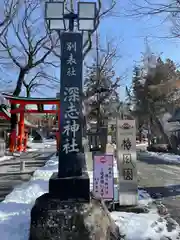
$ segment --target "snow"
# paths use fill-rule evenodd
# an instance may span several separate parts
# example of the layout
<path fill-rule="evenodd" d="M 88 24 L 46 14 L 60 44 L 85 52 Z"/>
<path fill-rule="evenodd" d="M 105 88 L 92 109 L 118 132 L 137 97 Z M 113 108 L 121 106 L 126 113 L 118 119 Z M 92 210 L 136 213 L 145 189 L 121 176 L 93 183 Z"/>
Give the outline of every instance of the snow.
<path fill-rule="evenodd" d="M 39 150 L 35 148 L 29 148 L 25 150 L 27 151 L 25 152 L 34 152 Z"/>
<path fill-rule="evenodd" d="M 167 153 L 150 152 L 147 151 L 146 153 L 150 156 L 154 157 L 168 163 L 180 163 L 180 156 L 178 155 Z"/>
<path fill-rule="evenodd" d="M 36 143 L 36 142 L 34 143 L 30 141 L 29 140 L 27 146 L 31 148 L 27 149 L 28 152 L 37 151 L 39 149 L 49 148 L 53 145 L 56 145 L 56 141 L 54 140 L 44 139 L 42 143 Z"/>
<path fill-rule="evenodd" d="M 48 191 L 48 182 L 50 177 L 54 171 L 57 171 L 58 165 L 58 161 L 56 157 L 54 157 L 49 161 L 48 161 L 44 167 L 42 167 L 34 172 L 33 176 L 29 182 L 25 183 L 20 186 L 15 188 L 5 199 L 4 201 L 0 203 L 0 227 L 1 239 L 6 240 L 28 240 L 29 231 L 30 223 L 30 212 L 33 205 L 36 199 L 36 198 L 40 196 Z"/>
<path fill-rule="evenodd" d="M 147 148 L 148 144 L 148 142 L 145 142 L 141 143 L 136 143 L 136 150 L 144 150 L 144 152 Z"/>
<path fill-rule="evenodd" d="M 44 166 L 35 171 L 30 181 L 21 185 L 17 187 L 6 197 L 4 201 L 0 203 L 0 227 L 1 239 L 6 240 L 28 240 L 30 223 L 30 212 L 36 198 L 40 196 L 48 191 L 48 181 L 54 171 L 55 173 L 58 169 L 58 161 L 57 157 L 53 156 Z M 179 230 L 179 226 L 171 232 L 167 232 L 166 223 L 167 225 L 165 218 L 161 218 L 157 213 L 157 209 L 152 207 L 149 213 L 139 214 L 123 212 L 112 212 L 111 215 L 116 222 L 120 229 L 120 232 L 124 234 L 126 240 L 145 240 L 149 239 L 154 240 L 160 239 L 161 236 L 170 236 L 172 240 L 176 239 Z M 144 190 L 139 190 L 139 203 L 150 207 L 152 203 L 152 201 L 149 196 Z M 89 172 L 90 179 L 91 183 L 91 190 L 93 181 L 92 176 L 93 176 L 92 172 Z M 115 177 L 117 177 L 117 169 L 115 163 L 114 169 Z"/>
<path fill-rule="evenodd" d="M 166 219 L 159 216 L 156 211 L 155 208 L 148 213 L 144 214 L 142 213 L 138 214 L 125 212 L 113 212 L 112 211 L 111 216 L 115 221 L 119 228 L 122 235 L 125 235 L 125 239 L 128 240 L 157 240 L 164 239 L 166 239 L 162 237 L 168 237 L 173 240 L 178 239 L 178 235 L 180 230 L 178 224 L 176 229 L 170 232 L 169 233 L 166 226 L 167 222 Z"/>
<path fill-rule="evenodd" d="M 143 142 L 145 143 L 138 143 L 137 142 L 136 147 L 147 147 L 148 146 L 148 142 Z"/>
<path fill-rule="evenodd" d="M 13 156 L 2 156 L 4 157 L 0 157 L 0 162 L 8 160 L 13 158 Z"/>

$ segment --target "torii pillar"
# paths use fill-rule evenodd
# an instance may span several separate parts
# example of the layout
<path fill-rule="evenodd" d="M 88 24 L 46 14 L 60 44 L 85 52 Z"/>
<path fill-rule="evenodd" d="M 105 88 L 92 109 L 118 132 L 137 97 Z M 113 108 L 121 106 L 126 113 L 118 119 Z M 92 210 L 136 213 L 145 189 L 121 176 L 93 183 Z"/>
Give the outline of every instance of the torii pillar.
<path fill-rule="evenodd" d="M 19 107 L 23 110 L 20 111 L 20 117 L 18 125 L 18 139 L 17 143 L 18 141 L 17 147 L 17 151 L 21 152 L 24 151 L 23 143 L 24 137 L 24 113 L 25 107 L 26 106 L 22 105 Z"/>

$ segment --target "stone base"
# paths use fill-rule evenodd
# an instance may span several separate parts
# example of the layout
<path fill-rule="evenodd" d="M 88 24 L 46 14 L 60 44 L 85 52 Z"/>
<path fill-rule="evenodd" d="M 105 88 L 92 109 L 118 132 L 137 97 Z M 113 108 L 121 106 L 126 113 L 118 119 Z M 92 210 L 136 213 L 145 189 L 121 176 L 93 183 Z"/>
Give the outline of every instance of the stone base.
<path fill-rule="evenodd" d="M 87 173 L 83 173 L 83 175 L 78 177 L 72 177 L 60 178 L 58 177 L 58 173 L 53 173 L 49 181 L 49 193 L 54 196 L 63 201 L 65 200 L 69 200 L 71 199 L 85 202 L 85 201 L 89 202 L 90 200 L 90 182 L 89 177 Z"/>
<path fill-rule="evenodd" d="M 95 199 L 91 199 L 90 203 L 79 203 L 76 201 L 61 201 L 57 198 L 51 197 L 53 196 L 48 193 L 43 195 L 37 199 L 33 208 L 31 212 L 31 220 L 30 233 L 29 240 L 97 240 L 120 240 L 121 238 L 118 227 L 116 226 L 114 222 L 111 218 L 107 209 L 103 202 L 99 200 Z"/>

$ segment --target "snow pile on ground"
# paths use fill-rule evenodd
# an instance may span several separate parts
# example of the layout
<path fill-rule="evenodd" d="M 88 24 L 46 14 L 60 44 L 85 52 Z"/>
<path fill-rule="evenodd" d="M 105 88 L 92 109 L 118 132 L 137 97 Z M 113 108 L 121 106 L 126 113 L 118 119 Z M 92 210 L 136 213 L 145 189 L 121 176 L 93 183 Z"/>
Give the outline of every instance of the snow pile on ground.
<path fill-rule="evenodd" d="M 35 148 L 29 148 L 25 150 L 27 151 L 25 152 L 34 152 L 39 150 Z"/>
<path fill-rule="evenodd" d="M 47 162 L 45 166 L 40 168 L 34 172 L 33 176 L 29 182 L 25 183 L 20 186 L 15 188 L 6 198 L 3 202 L 0 203 L 0 231 L 2 240 L 28 240 L 30 223 L 30 212 L 33 205 L 37 197 L 38 197 L 47 192 L 48 192 L 48 183 L 49 179 L 52 174 L 52 172 L 57 171 L 58 165 L 58 161 L 56 157 L 54 157 L 49 161 Z"/>
<path fill-rule="evenodd" d="M 42 143 L 33 143 L 32 141 L 28 141 L 28 142 L 27 146 L 31 148 L 27 149 L 28 152 L 37 151 L 39 149 L 50 148 L 52 146 L 56 145 L 56 141 L 54 140 L 48 140 L 44 139 Z"/>
<path fill-rule="evenodd" d="M 148 146 L 148 142 L 145 142 L 141 143 L 136 143 L 136 150 L 144 150 L 145 151 L 146 150 Z"/>
<path fill-rule="evenodd" d="M 148 146 L 148 142 L 145 142 L 141 143 L 136 143 L 136 147 L 140 147 L 143 146 L 141 147 L 146 146 L 147 147 Z"/>
<path fill-rule="evenodd" d="M 180 230 L 180 229 L 178 225 L 176 225 L 176 229 L 172 230 L 173 231 L 168 232 L 167 227 L 166 228 L 167 223 L 166 219 L 161 217 L 157 214 L 156 210 L 155 209 L 150 211 L 150 212 L 145 214 L 141 213 L 139 214 L 123 212 L 112 212 L 111 215 L 114 220 L 119 227 L 120 231 L 123 235 L 125 235 L 124 239 L 129 240 L 167 240 L 167 239 L 171 240 L 180 239 L 178 238 Z"/>
<path fill-rule="evenodd" d="M 4 156 L 0 157 L 0 162 L 8 160 L 13 158 L 13 156 Z"/>
<path fill-rule="evenodd" d="M 42 167 L 35 171 L 30 181 L 21 185 L 22 186 L 17 187 L 8 195 L 4 201 L 0 203 L 0 227 L 1 239 L 6 240 L 28 240 L 30 223 L 30 212 L 36 198 L 40 196 L 48 191 L 48 183 L 49 179 L 53 172 L 57 171 L 58 167 L 58 162 L 57 157 L 52 157 L 46 164 L 44 167 Z M 143 214 L 139 214 L 123 212 L 112 212 L 111 215 L 116 222 L 120 229 L 120 232 L 125 235 L 124 239 L 129 240 L 159 240 L 163 236 L 170 236 L 172 240 L 176 239 L 176 236 L 178 236 L 179 227 L 172 231 L 168 233 L 166 225 L 167 223 L 165 219 L 159 217 L 155 208 L 152 208 L 149 213 Z M 149 196 L 145 191 L 141 190 L 139 193 L 139 202 L 149 206 L 152 202 Z M 92 172 L 90 172 L 91 186 L 92 189 Z M 115 176 L 117 173 L 116 169 Z"/>
<path fill-rule="evenodd" d="M 148 155 L 156 158 L 161 160 L 165 162 L 172 163 L 180 163 L 180 156 L 178 155 L 167 153 L 150 152 L 149 152 L 147 152 Z"/>

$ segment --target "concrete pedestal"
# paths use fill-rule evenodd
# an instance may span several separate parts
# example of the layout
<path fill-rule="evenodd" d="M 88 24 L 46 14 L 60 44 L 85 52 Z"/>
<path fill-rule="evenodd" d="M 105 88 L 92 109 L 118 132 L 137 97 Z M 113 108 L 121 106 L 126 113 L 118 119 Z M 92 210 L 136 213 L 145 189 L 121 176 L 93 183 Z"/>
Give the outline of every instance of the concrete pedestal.
<path fill-rule="evenodd" d="M 89 203 L 84 203 L 76 201 L 62 201 L 48 193 L 43 195 L 37 199 L 33 208 L 31 212 L 31 220 L 30 233 L 29 240 L 120 240 L 121 238 L 118 228 L 110 217 L 105 205 L 99 200 L 91 199 Z"/>

